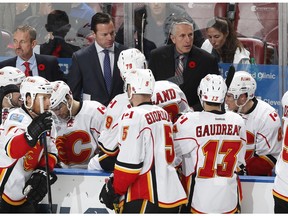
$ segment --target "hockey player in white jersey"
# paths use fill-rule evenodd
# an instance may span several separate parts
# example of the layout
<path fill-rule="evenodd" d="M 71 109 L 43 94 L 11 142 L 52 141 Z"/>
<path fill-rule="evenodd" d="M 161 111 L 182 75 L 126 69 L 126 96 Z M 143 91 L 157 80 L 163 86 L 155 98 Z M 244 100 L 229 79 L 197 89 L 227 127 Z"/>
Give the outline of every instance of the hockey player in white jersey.
<path fill-rule="evenodd" d="M 167 111 L 171 117 L 172 122 L 175 122 L 181 113 L 191 112 L 194 111 L 190 108 L 185 95 L 183 91 L 176 84 L 166 80 L 162 80 L 164 81 L 156 81 L 155 84 L 155 88 L 151 99 L 153 103 L 153 104 L 157 105 L 161 107 Z"/>
<path fill-rule="evenodd" d="M 48 190 L 47 185 L 47 180 L 46 167 L 51 172 L 57 162 L 57 150 L 52 138 L 47 141 L 48 165 L 43 154 L 44 144 L 39 140 L 43 132 L 51 130 L 52 122 L 51 113 L 48 112 L 50 104 L 50 99 L 52 91 L 52 86 L 47 80 L 39 76 L 26 77 L 21 84 L 20 89 L 21 99 L 24 101 L 22 107 L 11 111 L 3 125 L 4 129 L 0 141 L 0 183 L 1 181 L 0 192 L 1 196 L 0 203 L 0 213 L 35 213 L 37 203 L 41 201 L 46 195 Z M 53 184 L 57 179 L 54 173 L 50 173 L 50 184 Z M 43 103 L 41 103 L 41 98 L 43 98 Z"/>
<path fill-rule="evenodd" d="M 234 213 L 239 211 L 238 204 L 237 174 L 238 166 L 244 168 L 245 164 L 244 156 L 245 154 L 245 138 L 246 138 L 244 121 L 240 115 L 229 111 L 225 112 L 221 111 L 221 105 L 224 101 L 227 88 L 223 78 L 219 75 L 209 74 L 202 79 L 198 88 L 198 95 L 204 110 L 201 112 L 190 112 L 181 116 L 174 125 L 174 137 L 175 151 L 177 156 L 182 155 L 184 159 L 182 163 L 183 175 L 182 181 L 189 199 L 189 212 L 196 213 Z"/>
<path fill-rule="evenodd" d="M 229 110 L 237 112 L 242 116 L 245 122 L 247 133 L 247 149 L 245 158 L 246 160 L 246 169 L 248 175 L 272 176 L 272 170 L 275 165 L 281 149 L 282 131 L 280 117 L 275 109 L 267 103 L 255 97 L 256 85 L 256 81 L 248 72 L 242 71 L 237 71 L 234 76 L 226 96 L 225 102 Z"/>
<path fill-rule="evenodd" d="M 178 177 L 175 169 L 171 164 L 175 158 L 172 134 L 172 124 L 169 114 L 163 109 L 158 106 L 152 104 L 151 97 L 153 92 L 155 80 L 150 69 L 136 69 L 127 75 L 125 81 L 125 85 L 129 100 L 133 107 L 125 111 L 122 115 L 119 125 L 118 141 L 119 145 L 119 151 L 116 162 L 114 172 L 114 179 L 110 178 L 103 188 L 100 194 L 100 201 L 106 204 L 107 207 L 112 208 L 111 202 L 118 196 L 121 196 L 117 210 L 121 213 L 178 213 L 180 204 L 185 204 L 187 201 L 186 195 Z"/>
<path fill-rule="evenodd" d="M 113 171 L 116 158 L 118 151 L 117 139 L 118 127 L 118 120 L 124 111 L 132 107 L 125 92 L 114 97 L 110 102 L 107 107 L 105 118 L 105 122 L 99 138 L 99 145 L 101 148 L 100 152 L 94 157 L 90 160 L 88 166 L 88 170 L 100 170 Z M 137 68 L 141 68 L 143 69 L 147 68 L 147 63 L 145 57 L 137 48 L 132 48 L 121 51 L 117 63 L 120 73 L 122 79 L 125 80 L 125 77 L 128 72 Z"/>
<path fill-rule="evenodd" d="M 99 139 L 101 148 L 103 153 L 101 153 L 90 160 L 89 164 L 88 169 L 101 170 L 112 171 L 114 167 L 115 160 L 118 152 L 117 136 L 118 130 L 118 122 L 119 118 L 124 111 L 132 107 L 129 101 L 126 93 L 117 95 L 114 99 L 113 98 L 107 107 L 106 117 L 106 121 L 104 126 L 104 130 L 102 131 Z M 152 102 L 157 105 L 163 108 L 168 112 L 172 119 L 176 120 L 179 114 L 187 112 L 191 110 L 189 106 L 185 95 L 179 87 L 175 84 L 171 82 L 167 81 L 157 81 L 155 84 L 155 88 L 152 97 Z M 130 48 L 121 52 L 117 64 L 119 68 L 121 76 L 124 80 L 128 72 L 133 70 L 137 68 L 141 69 L 145 69 L 147 65 L 145 57 L 140 51 L 134 48 Z"/>
<path fill-rule="evenodd" d="M 25 76 L 24 72 L 15 67 L 9 66 L 7 66 L 0 69 L 0 101 L 2 105 L 1 112 L 0 124 L 3 124 L 12 108 L 19 107 L 22 105 L 22 101 L 20 100 L 20 96 L 19 89 L 21 82 L 24 80 Z"/>
<path fill-rule="evenodd" d="M 72 93 L 68 85 L 62 81 L 55 81 L 50 83 L 53 85 L 53 92 L 51 98 L 51 109 L 59 119 L 54 122 L 56 123 L 57 133 L 56 146 L 58 150 L 59 154 L 60 165 L 64 168 L 82 168 L 86 169 L 91 158 L 94 157 L 98 149 L 98 138 L 104 122 L 106 107 L 97 101 L 86 101 L 80 102 L 73 99 Z"/>
<path fill-rule="evenodd" d="M 275 168 L 276 177 L 275 178 L 273 187 L 274 209 L 274 213 L 288 213 L 288 199 L 287 201 L 288 193 L 288 140 L 288 92 L 286 92 L 283 96 L 281 101 L 283 110 L 283 115 L 282 120 L 283 124 L 282 129 L 283 127 L 283 132 L 282 149 L 278 158 Z"/>

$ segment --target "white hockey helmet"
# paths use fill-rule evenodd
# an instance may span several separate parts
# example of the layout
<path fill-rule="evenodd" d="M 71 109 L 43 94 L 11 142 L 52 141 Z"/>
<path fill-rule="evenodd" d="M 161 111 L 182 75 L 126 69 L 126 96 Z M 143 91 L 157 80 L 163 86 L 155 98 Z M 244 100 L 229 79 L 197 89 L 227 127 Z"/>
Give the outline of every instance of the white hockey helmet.
<path fill-rule="evenodd" d="M 130 84 L 131 90 L 131 96 L 134 94 L 153 94 L 154 87 L 155 85 L 155 80 L 152 71 L 149 69 L 135 69 L 135 70 L 128 72 L 125 80 L 125 92 L 127 92 L 127 88 L 128 84 Z"/>
<path fill-rule="evenodd" d="M 202 104 L 204 100 L 205 101 L 208 102 L 219 103 L 220 104 L 224 102 L 225 96 L 226 96 L 227 88 L 226 84 L 222 76 L 214 74 L 207 74 L 201 81 L 198 87 L 198 96 Z"/>
<path fill-rule="evenodd" d="M 147 62 L 145 57 L 144 54 L 137 49 L 135 48 L 132 48 L 124 50 L 119 54 L 118 62 L 117 60 L 117 65 L 120 71 L 120 76 L 121 74 L 122 79 L 125 79 L 125 76 L 128 72 L 137 68 L 142 69 L 146 69 L 147 67 Z"/>
<path fill-rule="evenodd" d="M 35 98 L 38 93 L 41 94 L 52 94 L 53 90 L 53 88 L 50 82 L 44 78 L 40 76 L 27 76 L 22 82 L 20 86 L 20 91 L 21 97 L 23 101 L 25 106 L 28 108 L 32 108 Z M 30 95 L 32 100 L 32 103 L 30 107 L 27 107 L 26 100 L 26 96 L 29 92 Z"/>
<path fill-rule="evenodd" d="M 255 95 L 255 93 L 257 86 L 255 79 L 251 76 L 251 74 L 245 71 L 238 71 L 236 72 L 235 73 L 233 79 L 228 90 L 228 93 L 233 94 L 234 100 L 237 100 L 240 96 L 242 94 L 247 93 L 247 96 L 248 100 L 253 98 Z"/>
<path fill-rule="evenodd" d="M 282 97 L 281 102 L 283 110 L 283 115 L 284 117 L 288 117 L 286 113 L 286 111 L 288 107 L 288 91 L 286 91 Z"/>
<path fill-rule="evenodd" d="M 0 69 L 0 87 L 9 85 L 11 84 L 16 85 L 20 85 L 21 83 L 25 78 L 25 74 L 19 69 L 15 67 L 9 66 L 7 66 Z"/>
<path fill-rule="evenodd" d="M 67 102 L 66 96 L 67 94 L 71 96 L 73 99 L 72 93 L 69 87 L 65 82 L 61 81 L 53 81 L 55 82 L 51 82 L 52 88 L 53 86 L 53 91 L 52 95 L 50 99 L 50 108 L 53 109 L 55 108 L 62 102 L 66 104 Z"/>

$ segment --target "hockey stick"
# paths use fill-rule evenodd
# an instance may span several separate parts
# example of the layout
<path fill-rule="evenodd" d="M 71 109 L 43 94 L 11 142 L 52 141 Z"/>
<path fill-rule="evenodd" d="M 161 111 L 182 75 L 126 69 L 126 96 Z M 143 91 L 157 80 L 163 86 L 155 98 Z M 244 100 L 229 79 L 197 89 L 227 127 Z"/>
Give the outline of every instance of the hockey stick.
<path fill-rule="evenodd" d="M 48 162 L 48 151 L 47 147 L 46 132 L 44 132 L 41 136 L 40 140 L 41 146 L 44 145 L 44 150 L 45 162 L 46 166 L 45 166 L 47 178 L 46 180 L 47 186 L 48 196 L 49 208 L 50 212 L 48 213 L 52 213 L 52 198 L 51 193 L 50 178 L 50 174 Z M 44 113 L 44 105 L 43 96 L 39 96 L 40 108 L 40 113 Z"/>
<path fill-rule="evenodd" d="M 225 82 L 227 87 L 227 91 L 228 90 L 233 79 L 235 72 L 235 68 L 232 64 L 229 68 L 227 76 Z"/>
<path fill-rule="evenodd" d="M 145 23 L 145 13 L 143 13 L 141 21 L 141 51 L 144 55 L 144 29 L 145 25 L 144 27 Z"/>

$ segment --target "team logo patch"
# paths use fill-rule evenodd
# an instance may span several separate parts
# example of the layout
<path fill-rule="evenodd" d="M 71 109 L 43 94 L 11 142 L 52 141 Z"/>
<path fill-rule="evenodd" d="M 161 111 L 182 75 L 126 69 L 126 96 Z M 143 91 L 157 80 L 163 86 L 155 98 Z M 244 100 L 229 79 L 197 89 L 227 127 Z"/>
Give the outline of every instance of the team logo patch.
<path fill-rule="evenodd" d="M 23 122 L 22 121 L 24 117 L 24 115 L 14 113 L 14 114 L 11 115 L 9 119 L 12 120 L 19 122 Z"/>

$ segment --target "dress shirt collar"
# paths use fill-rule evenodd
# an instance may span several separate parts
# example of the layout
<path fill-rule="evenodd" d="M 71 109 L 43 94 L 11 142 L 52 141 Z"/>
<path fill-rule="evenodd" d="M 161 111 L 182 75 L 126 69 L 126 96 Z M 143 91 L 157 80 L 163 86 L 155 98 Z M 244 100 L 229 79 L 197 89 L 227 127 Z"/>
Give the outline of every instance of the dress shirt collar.
<path fill-rule="evenodd" d="M 36 61 L 35 54 L 33 53 L 31 57 L 27 62 L 29 62 L 31 64 L 29 65 L 34 65 Z M 16 66 L 19 62 L 19 65 L 23 65 L 24 61 L 25 63 L 26 61 L 25 62 L 22 58 L 18 56 L 16 62 Z"/>
<path fill-rule="evenodd" d="M 184 59 L 187 59 L 188 53 L 180 54 L 176 49 L 174 45 L 174 59 L 178 59 L 180 55 L 184 55 Z"/>
<path fill-rule="evenodd" d="M 98 54 L 103 52 L 104 48 L 99 45 L 96 41 L 95 39 L 95 46 Z M 115 47 L 114 42 L 112 46 L 113 47 L 107 48 L 106 47 L 107 51 L 108 49 L 109 51 L 114 53 L 114 45 Z"/>

